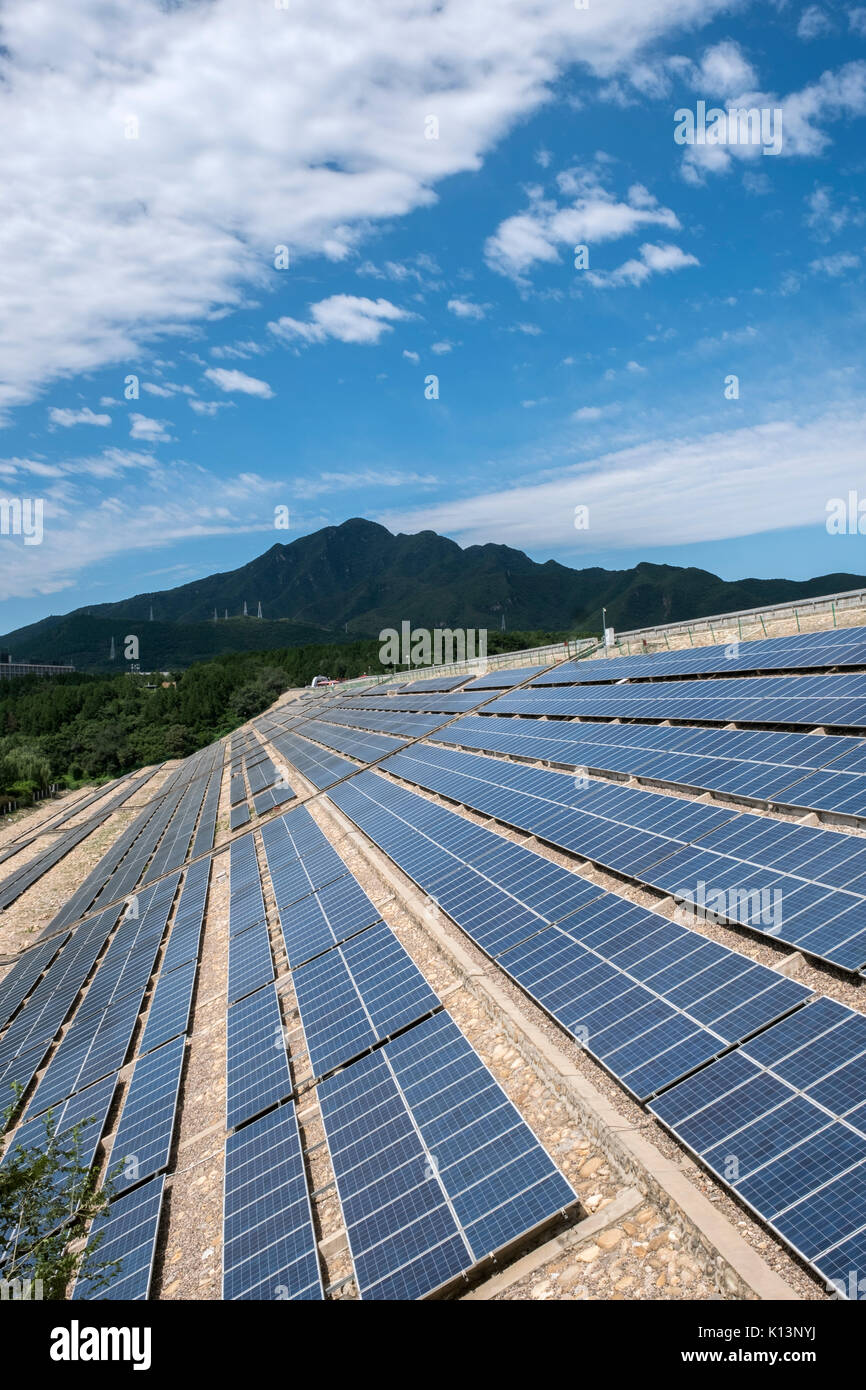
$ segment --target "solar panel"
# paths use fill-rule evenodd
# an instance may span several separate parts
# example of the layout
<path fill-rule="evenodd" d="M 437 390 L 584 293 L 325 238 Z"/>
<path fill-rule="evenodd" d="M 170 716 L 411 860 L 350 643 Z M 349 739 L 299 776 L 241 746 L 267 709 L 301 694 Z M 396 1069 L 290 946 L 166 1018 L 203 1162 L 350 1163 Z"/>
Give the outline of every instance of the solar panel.
<path fill-rule="evenodd" d="M 316 1240 L 294 1105 L 289 1102 L 229 1136 L 226 1140 L 223 1261 L 223 1299 L 322 1300 L 323 1295 Z"/>
<path fill-rule="evenodd" d="M 113 1174 L 116 1194 L 161 1170 L 168 1164 L 185 1049 L 185 1037 L 179 1036 L 164 1046 L 137 1059 L 125 1098 L 111 1152 L 109 1170 Z"/>
<path fill-rule="evenodd" d="M 318 891 L 284 907 L 280 913 L 280 922 L 288 960 L 291 967 L 299 965 L 378 921 L 381 915 L 352 875 L 347 873 Z"/>
<path fill-rule="evenodd" d="M 0 1164 L 6 1161 L 19 1147 L 28 1150 L 36 1148 L 44 1151 L 48 1137 L 46 1124 L 50 1115 L 51 1132 L 66 1145 L 71 1142 L 71 1132 L 75 1126 L 81 1126 L 77 1154 L 77 1165 L 88 1169 L 93 1163 L 117 1083 L 117 1073 L 113 1073 L 90 1087 L 65 1100 L 53 1110 L 21 1124 L 13 1136 Z M 60 1185 L 68 1180 L 68 1173 L 62 1169 L 56 1176 Z"/>
<path fill-rule="evenodd" d="M 319 1077 L 439 1007 L 438 998 L 390 928 L 383 921 L 334 948 L 294 972 L 293 981 L 313 1074 Z"/>
<path fill-rule="evenodd" d="M 828 667 L 866 666 L 866 627 L 791 634 L 782 637 L 724 643 L 636 656 L 622 656 L 580 660 L 557 667 L 540 678 L 543 684 L 654 679 L 704 672 L 782 671 L 798 669 L 815 670 Z"/>
<path fill-rule="evenodd" d="M 171 972 L 162 971 L 153 995 L 144 1031 L 138 1049 L 142 1054 L 152 1050 L 187 1030 L 192 996 L 197 970 L 197 961 L 193 959 Z"/>
<path fill-rule="evenodd" d="M 534 1230 L 574 1203 L 577 1197 L 447 1012 L 441 1012 L 319 1085 L 318 1094 L 361 1299 L 422 1299 L 471 1269 L 478 1261 Z"/>
<path fill-rule="evenodd" d="M 93 1221 L 88 1242 L 88 1250 L 97 1249 L 99 1264 L 120 1260 L 120 1271 L 105 1288 L 98 1287 L 95 1280 L 79 1276 L 72 1295 L 74 1300 L 146 1300 L 149 1294 L 153 1261 L 160 1218 L 165 1177 L 160 1174 L 112 1203 Z M 102 1239 L 96 1247 L 96 1237 L 101 1235 Z"/>
<path fill-rule="evenodd" d="M 267 923 L 261 922 L 229 938 L 229 953 L 228 1000 L 230 1004 L 260 988 L 275 977 Z"/>
<path fill-rule="evenodd" d="M 739 731 L 671 726 L 571 723 L 519 717 L 501 718 L 485 715 L 464 717 L 433 735 L 431 741 L 530 759 L 540 759 L 601 773 L 622 773 L 696 789 L 727 792 L 752 799 L 852 815 L 866 814 L 866 777 L 863 772 L 836 769 L 836 759 L 850 754 L 853 746 L 866 752 L 866 744 L 852 738 L 760 731 Z"/>
<path fill-rule="evenodd" d="M 426 745 L 394 756 L 387 764 L 389 772 L 489 814 L 573 853 L 577 853 L 696 905 L 699 888 L 717 904 L 722 919 L 736 921 L 852 971 L 866 964 L 866 846 L 850 835 L 782 822 L 604 782 L 579 781 L 567 775 Z"/>
<path fill-rule="evenodd" d="M 19 957 L 0 983 L 0 1028 L 5 1026 L 68 939 L 68 933 L 62 933 L 56 937 L 32 947 Z"/>
<path fill-rule="evenodd" d="M 672 719 L 694 722 L 755 724 L 853 729 L 866 729 L 866 675 L 781 676 L 775 677 L 751 676 L 614 685 L 537 685 L 499 697 L 486 707 L 490 714 L 527 714 L 569 717 L 647 719 L 657 721 Z"/>
<path fill-rule="evenodd" d="M 733 1191 L 827 1279 L 838 1279 L 863 1252 L 859 1235 L 866 1226 L 866 1018 L 831 999 L 820 998 L 655 1100 L 649 1108 Z"/>
<path fill-rule="evenodd" d="M 254 1117 L 276 1102 L 289 1096 L 293 1089 L 290 1068 L 285 1045 L 283 1025 L 275 986 L 270 984 L 230 1007 L 227 1016 L 227 1128 L 231 1129 Z"/>
<path fill-rule="evenodd" d="M 80 1021 L 76 1015 L 39 1083 L 26 1113 L 28 1119 L 119 1068 L 123 1065 L 141 1005 L 141 994 L 136 992 L 116 1002 L 103 1013 L 94 1013 Z"/>

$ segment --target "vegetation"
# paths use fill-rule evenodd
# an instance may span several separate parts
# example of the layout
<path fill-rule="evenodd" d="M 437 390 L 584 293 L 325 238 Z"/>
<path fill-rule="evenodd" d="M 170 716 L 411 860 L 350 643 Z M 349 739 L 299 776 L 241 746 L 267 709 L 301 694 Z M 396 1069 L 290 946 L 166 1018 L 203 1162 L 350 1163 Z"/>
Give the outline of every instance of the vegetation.
<path fill-rule="evenodd" d="M 0 1168 L 0 1229 L 3 1233 L 3 1245 L 0 1251 L 0 1276 L 13 1296 L 63 1301 L 70 1283 L 81 1275 L 93 1281 L 94 1290 L 105 1288 L 120 1270 L 120 1262 L 99 1260 L 99 1235 L 86 1250 L 81 1240 L 86 1224 L 105 1208 L 114 1189 L 111 1177 L 100 1187 L 98 1166 L 82 1162 L 82 1136 L 93 1120 L 89 1118 L 58 1134 L 51 1110 L 44 1119 L 44 1134 L 37 1143 L 13 1143 Z M 2 1118 L 4 1127 L 9 1125 L 20 1106 L 20 1090 Z"/>
<path fill-rule="evenodd" d="M 264 652 L 228 653 L 172 674 L 166 683 L 143 674 L 92 675 L 76 672 L 56 677 L 20 677 L 0 682 L 0 795 L 24 800 L 52 782 L 70 787 L 114 777 L 138 767 L 189 755 L 264 710 L 287 688 L 308 685 L 317 673 L 340 679 L 383 672 L 376 639 L 346 643 L 293 647 Z M 534 632 L 489 634 L 490 654 L 561 640 L 563 633 Z"/>

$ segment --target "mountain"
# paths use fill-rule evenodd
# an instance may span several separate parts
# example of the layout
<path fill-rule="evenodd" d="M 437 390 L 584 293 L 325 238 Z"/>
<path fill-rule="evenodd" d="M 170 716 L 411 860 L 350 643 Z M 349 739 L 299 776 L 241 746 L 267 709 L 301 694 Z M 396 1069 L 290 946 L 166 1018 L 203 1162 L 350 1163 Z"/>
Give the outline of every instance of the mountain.
<path fill-rule="evenodd" d="M 537 563 L 518 550 L 497 543 L 462 547 L 432 531 L 394 535 L 381 525 L 356 518 L 272 548 L 244 566 L 171 589 L 79 609 L 64 617 L 53 616 L 0 637 L 0 644 L 20 659 L 68 660 L 82 668 L 111 669 L 107 659 L 112 635 L 122 664 L 122 639 L 130 633 L 140 636 L 143 669 L 185 665 L 223 651 L 261 649 L 374 636 L 407 620 L 417 627 L 499 628 L 504 614 L 507 630 L 601 631 L 601 605 L 606 607 L 608 624 L 623 629 L 699 617 L 863 587 L 866 577 L 836 573 L 805 581 L 746 579 L 730 582 L 702 569 L 643 563 L 626 570 L 572 569 L 556 562 Z M 260 601 L 266 619 L 241 618 L 245 601 L 252 614 Z"/>

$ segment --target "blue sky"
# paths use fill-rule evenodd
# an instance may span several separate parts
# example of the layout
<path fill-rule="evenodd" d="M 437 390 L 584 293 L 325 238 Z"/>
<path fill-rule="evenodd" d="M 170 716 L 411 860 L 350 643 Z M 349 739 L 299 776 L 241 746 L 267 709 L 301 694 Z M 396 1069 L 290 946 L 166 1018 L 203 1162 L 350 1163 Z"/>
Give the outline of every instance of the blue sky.
<path fill-rule="evenodd" d="M 406 532 L 432 528 L 466 545 L 495 540 L 567 564 L 625 568 L 641 560 L 701 566 L 729 578 L 866 572 L 863 536 L 827 533 L 827 502 L 853 491 L 864 498 L 864 265 L 866 261 L 866 6 L 676 0 L 495 0 L 384 0 L 371 11 L 348 0 L 198 0 L 194 3 L 10 0 L 2 17 L 5 211 L 0 229 L 0 488 L 4 497 L 44 499 L 43 543 L 0 534 L 0 631 L 44 616 L 233 568 L 281 542 L 359 514 Z M 778 111 L 781 147 L 676 144 L 675 113 L 701 103 Z M 274 527 L 276 507 L 289 507 L 291 530 Z M 588 247 L 588 265 L 575 268 L 575 245 Z"/>

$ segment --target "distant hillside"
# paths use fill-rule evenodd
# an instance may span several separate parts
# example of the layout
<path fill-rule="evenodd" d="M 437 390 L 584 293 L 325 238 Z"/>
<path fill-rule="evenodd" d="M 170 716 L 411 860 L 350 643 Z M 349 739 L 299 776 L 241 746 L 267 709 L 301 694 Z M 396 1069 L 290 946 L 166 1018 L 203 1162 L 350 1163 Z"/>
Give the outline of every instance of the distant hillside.
<path fill-rule="evenodd" d="M 631 569 L 612 571 L 598 567 L 576 570 L 552 561 L 537 564 L 522 552 L 503 545 L 461 546 L 432 532 L 393 535 L 378 523 L 354 519 L 284 544 L 277 544 L 245 566 L 170 589 L 80 609 L 65 617 L 50 617 L 0 638 L 15 656 L 71 661 L 83 668 L 111 669 L 108 659 L 111 635 L 118 645 L 128 632 L 140 636 L 142 668 L 181 666 L 222 652 L 282 648 L 306 643 L 344 641 L 377 634 L 406 620 L 419 627 L 500 628 L 504 616 L 507 630 L 601 631 L 601 605 L 606 607 L 609 624 L 621 629 L 689 619 L 866 586 L 866 576 L 834 573 L 805 581 L 745 579 L 730 583 L 703 569 L 641 563 Z M 261 601 L 265 619 L 241 618 L 245 601 L 251 614 Z"/>
<path fill-rule="evenodd" d="M 271 651 L 314 644 L 351 642 L 351 637 L 316 627 L 284 621 L 237 619 L 215 623 L 178 623 L 92 616 L 80 610 L 68 616 L 31 625 L 0 639 L 0 645 L 21 659 L 69 662 L 79 670 L 108 672 L 127 669 L 123 643 L 128 634 L 139 637 L 139 664 L 142 670 L 165 670 L 182 668 L 229 652 Z M 114 661 L 110 657 L 112 637 L 116 647 Z"/>

